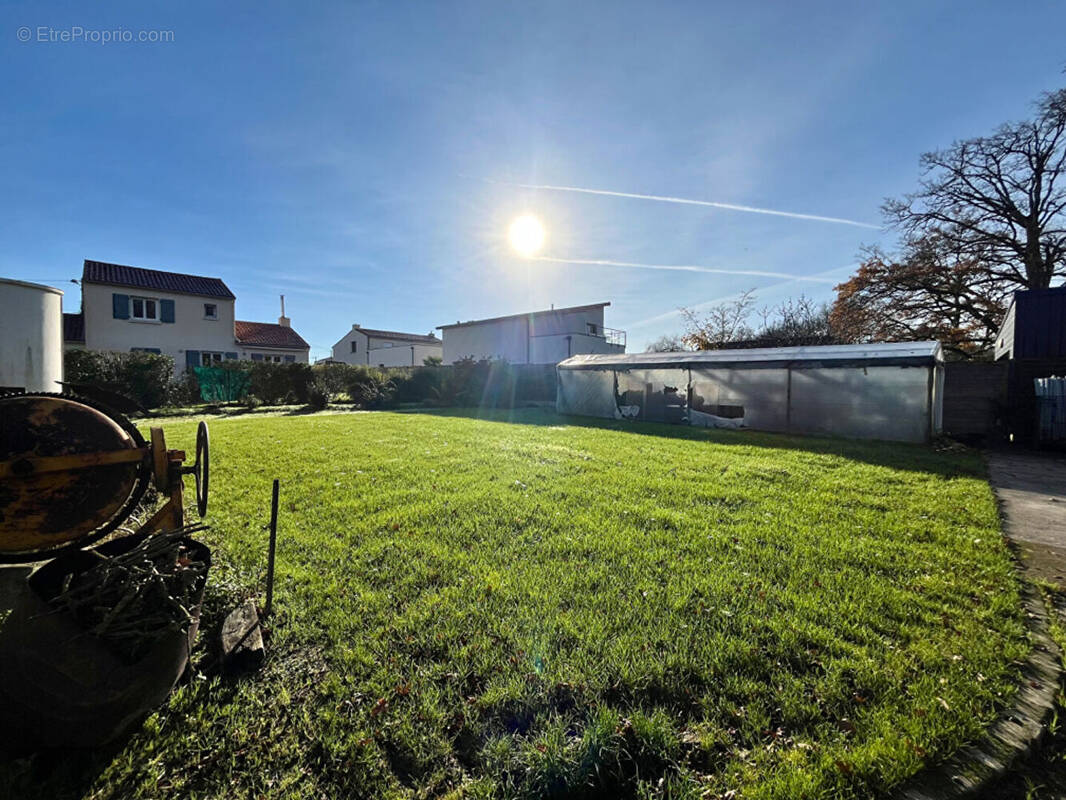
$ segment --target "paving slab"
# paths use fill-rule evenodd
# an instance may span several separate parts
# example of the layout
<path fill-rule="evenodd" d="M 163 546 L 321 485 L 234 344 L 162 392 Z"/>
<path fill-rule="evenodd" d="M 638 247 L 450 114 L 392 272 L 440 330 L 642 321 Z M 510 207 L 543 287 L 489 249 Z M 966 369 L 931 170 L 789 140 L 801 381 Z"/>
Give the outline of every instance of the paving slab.
<path fill-rule="evenodd" d="M 1066 456 L 1059 454 L 1052 455 L 1029 452 L 993 451 L 988 454 L 989 478 L 999 500 L 1005 517 L 1007 535 L 1018 547 L 1019 555 L 1029 577 L 1043 578 L 1066 586 Z"/>

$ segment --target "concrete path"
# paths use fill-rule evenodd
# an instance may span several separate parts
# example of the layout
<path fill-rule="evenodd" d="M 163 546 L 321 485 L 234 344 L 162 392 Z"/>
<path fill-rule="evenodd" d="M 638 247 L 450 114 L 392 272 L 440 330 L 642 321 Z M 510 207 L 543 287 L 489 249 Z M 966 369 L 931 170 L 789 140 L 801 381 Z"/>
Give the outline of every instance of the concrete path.
<path fill-rule="evenodd" d="M 988 454 L 989 478 L 1003 509 L 1006 533 L 1017 549 L 1027 579 L 1041 578 L 1066 587 L 1066 456 L 1028 452 L 994 451 Z M 1046 736 L 1042 745 L 1012 766 L 1010 773 L 985 788 L 979 795 L 983 800 L 1063 800 L 1066 796 L 1066 737 L 1060 729 Z M 1060 621 L 1066 621 L 1066 615 L 1059 609 Z"/>
<path fill-rule="evenodd" d="M 1066 456 L 1002 451 L 992 451 L 988 456 L 990 481 L 1002 505 L 1006 520 L 1006 534 L 1018 545 L 1022 562 L 1029 576 L 1043 578 L 1066 586 Z"/>

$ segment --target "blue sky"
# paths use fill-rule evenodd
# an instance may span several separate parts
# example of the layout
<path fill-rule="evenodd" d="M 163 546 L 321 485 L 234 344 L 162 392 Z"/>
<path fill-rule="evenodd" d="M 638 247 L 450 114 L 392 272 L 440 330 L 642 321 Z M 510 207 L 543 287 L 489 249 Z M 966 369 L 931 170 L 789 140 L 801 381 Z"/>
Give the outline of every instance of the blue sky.
<path fill-rule="evenodd" d="M 78 276 L 85 258 L 222 277 L 236 293 L 239 319 L 272 320 L 282 292 L 294 325 L 320 357 L 353 324 L 426 333 L 440 323 L 609 299 L 606 325 L 628 330 L 631 352 L 660 335 L 681 330 L 677 307 L 700 307 L 752 287 L 767 306 L 801 292 L 826 300 L 852 269 L 862 244 L 893 241 L 891 234 L 870 227 L 604 195 L 520 188 L 513 184 L 564 186 L 711 201 L 880 224 L 880 201 L 915 187 L 920 153 L 1024 115 L 1039 92 L 1066 85 L 1066 5 L 1058 2 L 722 3 L 487 3 L 59 2 L 5 2 L 0 33 L 5 80 L 0 115 L 2 276 L 58 284 Z M 777 273 L 819 280 L 524 260 L 506 244 L 507 226 L 520 213 L 535 213 L 548 229 L 544 257 Z M 77 26 L 86 31 L 173 31 L 170 43 L 39 42 L 40 28 L 66 32 Z M 66 310 L 80 304 L 77 287 L 67 283 Z"/>

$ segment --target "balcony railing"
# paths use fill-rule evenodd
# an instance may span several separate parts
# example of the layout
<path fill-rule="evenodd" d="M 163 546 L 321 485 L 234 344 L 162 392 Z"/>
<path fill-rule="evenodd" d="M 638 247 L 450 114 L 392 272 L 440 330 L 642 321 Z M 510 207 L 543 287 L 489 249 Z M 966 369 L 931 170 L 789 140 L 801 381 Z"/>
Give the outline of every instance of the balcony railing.
<path fill-rule="evenodd" d="M 530 337 L 534 339 L 546 338 L 569 337 L 582 337 L 595 338 L 603 340 L 608 344 L 622 347 L 626 347 L 626 331 L 602 327 L 599 327 L 595 333 L 588 331 L 555 331 L 548 333 L 535 333 Z"/>

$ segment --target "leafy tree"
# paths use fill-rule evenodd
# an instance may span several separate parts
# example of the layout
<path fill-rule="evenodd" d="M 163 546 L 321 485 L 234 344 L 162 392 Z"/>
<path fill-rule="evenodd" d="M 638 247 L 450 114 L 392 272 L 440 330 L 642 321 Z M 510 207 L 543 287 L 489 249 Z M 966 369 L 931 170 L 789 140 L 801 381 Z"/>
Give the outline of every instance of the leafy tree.
<path fill-rule="evenodd" d="M 912 250 L 931 235 L 947 244 L 961 258 L 973 275 L 982 272 L 1015 288 L 1046 289 L 1054 277 L 1066 273 L 1066 144 L 1066 88 L 1040 97 L 1032 119 L 1003 125 L 993 135 L 958 141 L 947 149 L 924 154 L 920 159 L 925 175 L 917 192 L 900 199 L 889 199 L 882 208 L 887 218 L 904 233 L 906 247 Z"/>
<path fill-rule="evenodd" d="M 939 340 L 950 354 L 960 358 L 983 357 L 991 352 L 1009 295 L 1005 282 L 988 273 L 986 266 L 959 253 L 949 238 L 932 237 L 912 243 L 901 257 L 894 260 L 879 250 L 871 250 L 855 275 L 836 288 L 838 295 L 829 315 L 831 328 L 841 340 L 852 342 L 926 340 Z"/>

